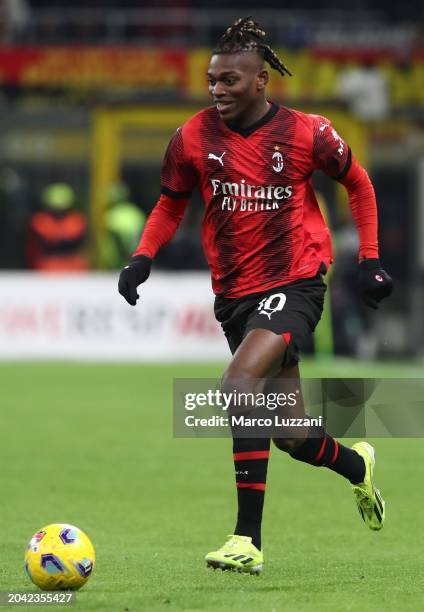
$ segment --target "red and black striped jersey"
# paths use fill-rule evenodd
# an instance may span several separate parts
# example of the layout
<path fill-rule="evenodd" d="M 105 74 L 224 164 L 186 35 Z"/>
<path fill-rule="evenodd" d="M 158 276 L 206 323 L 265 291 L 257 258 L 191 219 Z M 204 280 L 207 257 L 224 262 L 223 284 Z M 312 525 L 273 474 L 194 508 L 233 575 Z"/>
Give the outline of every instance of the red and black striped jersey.
<path fill-rule="evenodd" d="M 196 187 L 200 190 L 205 206 L 202 233 L 203 247 L 211 271 L 214 293 L 228 297 L 237 297 L 265 290 L 303 278 L 314 276 L 323 264 L 328 267 L 332 260 L 330 232 L 320 211 L 312 186 L 312 172 L 318 168 L 337 180 L 343 180 L 350 168 L 352 161 L 350 149 L 325 117 L 303 113 L 292 109 L 271 104 L 269 111 L 260 121 L 244 130 L 232 128 L 222 121 L 215 107 L 209 107 L 195 115 L 179 128 L 169 143 L 161 169 L 161 188 L 169 212 L 175 204 L 175 219 L 180 214 L 177 209 L 185 207 L 192 190 Z M 146 249 L 146 240 L 142 240 L 136 252 L 152 255 L 152 249 Z"/>

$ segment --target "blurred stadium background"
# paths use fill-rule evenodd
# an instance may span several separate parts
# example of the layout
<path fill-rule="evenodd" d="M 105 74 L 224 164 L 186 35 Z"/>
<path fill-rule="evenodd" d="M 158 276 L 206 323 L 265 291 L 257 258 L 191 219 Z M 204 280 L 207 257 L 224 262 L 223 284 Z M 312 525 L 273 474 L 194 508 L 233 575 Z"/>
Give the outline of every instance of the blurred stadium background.
<path fill-rule="evenodd" d="M 84 300 L 90 271 L 119 269 L 136 243 L 142 225 L 157 199 L 160 162 L 169 137 L 185 118 L 208 102 L 205 73 L 210 51 L 221 32 L 238 15 L 253 12 L 295 76 L 289 79 L 272 73 L 270 98 L 299 109 L 328 115 L 370 172 L 378 195 L 382 260 L 395 279 L 396 289 L 393 298 L 385 303 L 377 317 L 362 308 L 355 290 L 357 240 L 343 188 L 317 174 L 315 185 L 334 233 L 336 263 L 331 280 L 331 312 L 322 323 L 317 338 L 317 352 L 365 358 L 420 358 L 424 350 L 424 329 L 422 325 L 424 254 L 424 131 L 423 126 L 424 70 L 422 6 L 417 1 L 401 7 L 396 2 L 354 2 L 342 9 L 337 2 L 325 1 L 318 10 L 313 2 L 268 2 L 236 2 L 230 10 L 225 2 L 189 1 L 76 1 L 65 7 L 46 0 L 0 0 L 0 268 L 8 273 L 3 283 L 0 325 L 2 356 L 107 357 L 147 358 L 151 348 L 161 357 L 225 358 L 226 350 L 211 316 L 211 298 L 200 241 L 202 205 L 196 196 L 174 241 L 160 253 L 155 269 L 169 272 L 198 270 L 201 281 L 175 303 L 172 282 L 184 287 L 183 277 L 172 275 L 165 304 L 161 292 L 169 277 L 155 274 L 146 295 L 144 314 L 129 314 L 97 274 L 91 281 L 99 284 L 99 300 Z M 82 213 L 65 227 L 49 224 L 49 219 L 35 213 L 46 210 L 48 197 L 62 209 L 60 189 L 70 188 L 69 206 Z M 26 277 L 20 271 L 29 270 L 81 272 L 80 280 L 68 275 L 65 281 L 38 275 Z M 170 340 L 183 342 L 187 352 L 169 349 Z M 145 349 L 134 350 L 134 339 L 143 337 Z M 59 282 L 61 299 L 53 297 Z M 84 354 L 84 334 L 90 349 Z M 192 349 L 184 339 L 191 333 Z M 32 299 L 21 298 L 30 290 Z"/>
<path fill-rule="evenodd" d="M 305 358 L 303 373 L 310 376 L 421 376 L 424 353 L 424 65 L 422 3 L 366 0 L 308 2 L 304 0 L 239 2 L 179 0 L 74 0 L 64 6 L 53 0 L 0 0 L 0 401 L 3 432 L 0 484 L 7 503 L 2 505 L 2 524 L 7 526 L 0 547 L 5 562 L 0 570 L 0 588 L 27 589 L 20 548 L 36 529 L 49 522 L 68 521 L 88 530 L 99 550 L 99 570 L 83 595 L 82 609 L 138 609 L 165 609 L 173 601 L 178 609 L 415 610 L 420 609 L 419 578 L 422 495 L 416 479 L 422 478 L 423 450 L 420 441 L 378 441 L 384 460 L 381 485 L 391 498 L 391 527 L 379 539 L 364 533 L 340 482 L 290 465 L 290 477 L 285 459 L 272 462 L 270 495 L 267 504 L 267 549 L 274 557 L 261 585 L 251 587 L 248 601 L 232 576 L 199 577 L 198 568 L 204 553 L 232 525 L 234 488 L 228 440 L 172 440 L 171 390 L 173 377 L 219 376 L 230 353 L 213 318 L 211 288 L 200 244 L 201 203 L 197 194 L 173 242 L 161 251 L 137 309 L 131 309 L 116 292 L 117 272 L 131 252 L 159 192 L 159 168 L 168 139 L 185 118 L 208 103 L 205 73 L 210 51 L 220 34 L 238 16 L 252 14 L 262 25 L 294 76 L 286 79 L 272 73 L 270 97 L 292 107 L 329 116 L 372 176 L 379 202 L 381 258 L 395 280 L 395 293 L 376 313 L 364 309 L 355 290 L 357 239 L 343 188 L 319 174 L 314 182 L 333 232 L 336 263 L 330 279 L 331 305 L 317 331 L 315 357 Z M 195 449 L 202 453 L 205 443 L 212 462 L 199 460 L 199 468 L 187 474 Z M 328 500 L 340 495 L 340 510 L 328 529 Z M 280 556 L 281 533 L 274 524 L 282 525 L 291 563 Z M 66 359 L 94 364 L 51 364 Z M 305 523 L 304 508 L 312 505 L 313 511 Z M 177 570 L 181 554 L 188 563 Z"/>

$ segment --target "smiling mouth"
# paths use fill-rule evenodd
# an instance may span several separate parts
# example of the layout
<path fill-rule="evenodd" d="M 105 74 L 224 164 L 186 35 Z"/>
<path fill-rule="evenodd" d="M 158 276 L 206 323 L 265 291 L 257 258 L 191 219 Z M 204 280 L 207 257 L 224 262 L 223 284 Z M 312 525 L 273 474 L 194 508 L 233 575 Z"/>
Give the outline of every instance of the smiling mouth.
<path fill-rule="evenodd" d="M 228 102 L 216 102 L 216 107 L 219 113 L 224 113 L 234 105 L 234 102 L 230 101 Z"/>

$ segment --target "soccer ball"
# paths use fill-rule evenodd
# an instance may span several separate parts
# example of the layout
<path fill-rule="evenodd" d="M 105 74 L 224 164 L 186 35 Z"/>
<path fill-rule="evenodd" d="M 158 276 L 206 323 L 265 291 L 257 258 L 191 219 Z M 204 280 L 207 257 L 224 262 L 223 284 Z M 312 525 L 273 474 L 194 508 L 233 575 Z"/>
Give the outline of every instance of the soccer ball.
<path fill-rule="evenodd" d="M 85 533 L 73 525 L 57 523 L 45 526 L 34 534 L 27 547 L 25 555 L 25 569 L 32 582 L 44 590 L 76 590 L 83 586 L 89 578 L 95 565 L 95 553 L 92 543 Z"/>

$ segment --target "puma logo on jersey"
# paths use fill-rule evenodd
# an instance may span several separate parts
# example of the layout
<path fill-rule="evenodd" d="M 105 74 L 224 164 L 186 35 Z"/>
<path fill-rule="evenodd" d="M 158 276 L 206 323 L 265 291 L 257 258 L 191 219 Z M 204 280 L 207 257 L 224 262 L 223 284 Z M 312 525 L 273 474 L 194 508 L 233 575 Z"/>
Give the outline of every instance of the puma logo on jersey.
<path fill-rule="evenodd" d="M 327 123 L 321 123 L 320 126 L 319 130 L 322 132 L 328 127 L 329 127 L 329 124 Z"/>
<path fill-rule="evenodd" d="M 223 158 L 226 153 L 227 152 L 224 152 L 220 155 L 222 156 L 216 156 L 215 154 L 211 153 L 208 154 L 208 159 L 212 159 L 218 161 L 222 165 L 220 166 L 224 166 L 223 159 Z"/>

